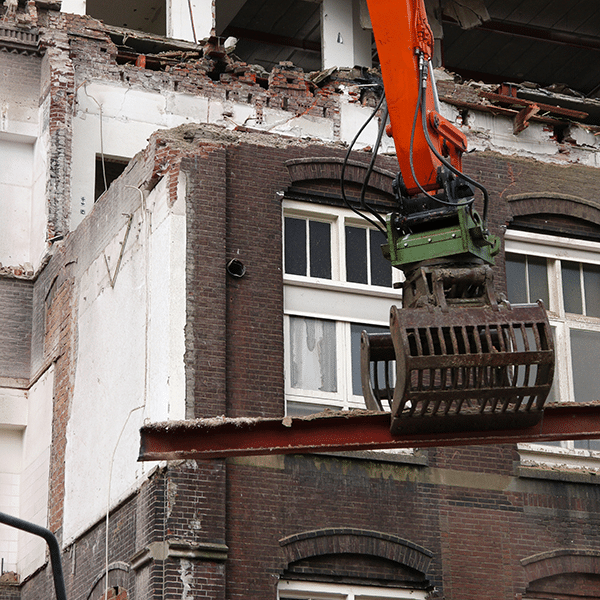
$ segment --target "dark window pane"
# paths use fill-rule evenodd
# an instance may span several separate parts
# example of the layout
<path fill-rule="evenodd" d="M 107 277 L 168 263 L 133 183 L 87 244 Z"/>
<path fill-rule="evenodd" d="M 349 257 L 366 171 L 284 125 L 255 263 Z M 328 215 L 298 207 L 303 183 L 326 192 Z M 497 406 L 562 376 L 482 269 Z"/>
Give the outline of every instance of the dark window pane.
<path fill-rule="evenodd" d="M 285 272 L 289 274 L 300 275 L 307 275 L 306 238 L 306 220 L 287 217 L 285 219 Z"/>
<path fill-rule="evenodd" d="M 95 202 L 102 195 L 111 184 L 115 180 L 120 176 L 128 165 L 129 161 L 124 159 L 122 160 L 104 158 L 104 165 L 101 156 L 96 156 L 95 183 L 95 195 L 94 193 Z"/>
<path fill-rule="evenodd" d="M 534 303 L 538 300 L 542 300 L 544 304 L 545 308 L 549 308 L 549 295 L 547 269 L 547 260 L 541 257 L 529 256 L 528 258 L 529 290 L 530 290 L 529 297 L 530 302 Z"/>
<path fill-rule="evenodd" d="M 366 229 L 346 226 L 345 230 L 346 246 L 346 281 L 365 284 L 368 283 L 367 275 L 366 238 Z"/>
<path fill-rule="evenodd" d="M 514 304 L 528 303 L 526 283 L 526 258 L 524 255 L 510 254 L 506 253 L 506 276 L 508 300 Z"/>
<path fill-rule="evenodd" d="M 565 312 L 572 313 L 582 314 L 582 302 L 580 276 L 580 263 L 566 261 L 562 261 L 561 265 L 562 271 L 562 279 L 563 295 Z"/>
<path fill-rule="evenodd" d="M 309 237 L 310 259 L 310 276 L 327 279 L 331 279 L 331 239 L 330 224 L 316 221 L 309 221 Z"/>
<path fill-rule="evenodd" d="M 389 333 L 389 328 L 380 326 L 357 324 L 351 324 L 351 361 L 352 383 L 352 391 L 354 395 L 362 395 L 361 371 L 360 356 L 360 343 L 362 330 L 365 330 L 369 333 Z M 379 378 L 380 383 L 385 381 L 385 375 L 383 365 L 380 365 Z"/>
<path fill-rule="evenodd" d="M 383 255 L 381 246 L 387 242 L 386 236 L 381 231 L 371 230 L 369 235 L 370 239 L 371 278 L 371 284 L 381 286 L 392 287 L 392 269 L 391 264 Z"/>
<path fill-rule="evenodd" d="M 600 364 L 600 332 L 574 329 L 571 329 L 570 333 L 574 390 L 575 402 L 588 402 L 600 399 L 600 392 L 597 380 L 598 365 Z"/>
<path fill-rule="evenodd" d="M 600 317 L 600 265 L 584 264 L 583 267 L 586 313 L 586 315 L 593 317 Z"/>

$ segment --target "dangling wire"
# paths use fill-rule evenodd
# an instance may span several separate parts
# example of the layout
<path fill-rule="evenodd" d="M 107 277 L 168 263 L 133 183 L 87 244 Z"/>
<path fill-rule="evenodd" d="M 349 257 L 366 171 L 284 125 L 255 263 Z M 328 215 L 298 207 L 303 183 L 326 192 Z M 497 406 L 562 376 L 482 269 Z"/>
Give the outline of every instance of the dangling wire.
<path fill-rule="evenodd" d="M 369 181 L 374 168 L 377 155 L 383 135 L 388 117 L 388 108 L 386 103 L 381 117 L 381 121 L 375 145 L 373 148 L 371 160 L 365 176 L 361 190 L 360 200 L 360 204 L 363 209 L 372 213 L 380 222 L 385 228 L 386 224 L 385 219 L 371 207 L 366 204 L 365 196 Z M 384 228 L 383 233 L 387 233 Z"/>
<path fill-rule="evenodd" d="M 469 179 L 456 169 L 441 156 L 433 146 L 428 133 L 426 119 L 426 94 L 424 94 L 427 84 L 427 69 L 421 54 L 419 57 L 419 84 L 418 97 L 415 109 L 411 134 L 409 153 L 409 163 L 412 176 L 414 180 L 421 192 L 434 201 L 440 204 L 454 206 L 458 207 L 463 206 L 469 206 L 473 204 L 474 200 L 473 198 L 461 203 L 443 200 L 429 193 L 421 184 L 417 178 L 414 166 L 414 140 L 419 110 L 422 112 L 422 127 L 428 144 L 430 148 L 442 163 L 447 166 L 456 174 L 465 179 Z"/>
<path fill-rule="evenodd" d="M 422 118 L 422 125 L 427 143 L 434 155 L 452 172 L 458 177 L 469 183 L 480 190 L 483 195 L 483 223 L 486 224 L 487 220 L 487 215 L 489 200 L 489 195 L 487 190 L 483 185 L 460 171 L 455 167 L 444 157 L 440 154 L 430 138 L 426 120 L 426 99 L 423 95 L 421 99 L 422 104 L 421 108 Z M 466 202 L 453 204 L 457 206 L 470 205 L 474 203 L 474 198 Z M 436 198 L 437 201 L 444 204 L 452 204 L 441 200 Z M 425 69 L 424 79 L 427 80 L 427 73 Z"/>
<path fill-rule="evenodd" d="M 415 111 L 411 135 L 409 161 L 413 178 L 422 192 L 431 199 L 440 204 L 458 207 L 465 206 L 471 206 L 474 202 L 474 197 L 464 202 L 457 202 L 445 201 L 430 194 L 422 187 L 416 176 L 413 161 L 413 157 L 414 137 L 419 110 L 421 110 L 422 120 L 422 126 L 427 144 L 439 161 L 458 177 L 469 183 L 482 191 L 483 197 L 483 222 L 485 227 L 487 220 L 487 214 L 489 202 L 489 195 L 486 188 L 481 184 L 457 169 L 444 157 L 440 154 L 430 138 L 426 120 L 426 97 L 423 92 L 426 87 L 427 76 L 427 72 L 421 55 L 420 60 L 420 79 L 418 99 Z"/>
<path fill-rule="evenodd" d="M 349 146 L 343 163 L 340 178 L 340 187 L 343 200 L 347 207 L 380 231 L 386 235 L 385 220 L 373 209 L 364 202 L 364 197 L 366 190 L 366 186 L 374 165 L 377 150 L 379 146 L 387 117 L 387 106 L 382 118 L 382 122 L 379 131 L 376 146 L 373 150 L 372 158 L 362 187 L 360 203 L 362 208 L 372 214 L 378 220 L 376 221 L 361 212 L 352 205 L 347 197 L 345 190 L 345 172 L 348 161 L 353 148 L 356 142 L 364 130 L 376 114 L 382 105 L 385 99 L 385 92 L 383 92 L 381 98 L 372 113 L 358 131 Z"/>

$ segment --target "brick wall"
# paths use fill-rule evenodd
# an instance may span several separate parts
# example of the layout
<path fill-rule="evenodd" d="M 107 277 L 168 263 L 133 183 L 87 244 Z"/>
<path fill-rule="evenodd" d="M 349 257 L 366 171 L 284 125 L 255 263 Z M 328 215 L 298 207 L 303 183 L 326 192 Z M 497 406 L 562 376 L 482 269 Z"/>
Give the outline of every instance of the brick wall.
<path fill-rule="evenodd" d="M 187 405 L 187 416 L 210 416 L 224 414 L 226 391 L 226 335 L 224 328 L 226 309 L 226 197 L 225 174 L 227 165 L 225 148 L 204 147 L 203 155 L 185 159 L 180 167 L 187 173 L 188 196 L 187 209 L 187 281 L 186 370 L 188 374 Z M 192 371 L 194 375 L 190 382 Z"/>
<path fill-rule="evenodd" d="M 20 280 L 10 277 L 2 277 L 0 281 L 0 316 L 2 320 L 2 326 L 0 330 L 0 377 L 29 379 L 30 373 L 32 314 L 33 282 L 26 280 Z"/>
<path fill-rule="evenodd" d="M 391 585 L 438 586 L 447 600 L 472 600 L 487 597 L 514 600 L 515 594 L 524 594 L 530 579 L 521 562 L 527 557 L 558 548 L 599 553 L 600 487 L 593 485 L 517 477 L 513 468 L 518 456 L 514 446 L 435 449 L 426 450 L 427 466 L 315 455 L 176 463 L 159 470 L 111 515 L 109 532 L 110 564 L 109 584 L 136 600 L 190 596 L 233 600 L 239 598 L 275 598 L 278 577 L 311 578 L 328 581 L 369 581 Z M 276 193 L 291 183 L 285 161 L 306 156 L 342 156 L 344 150 L 268 136 L 196 126 L 156 134 L 144 155 L 138 158 L 127 176 L 133 186 L 166 175 L 172 195 L 181 176 L 187 179 L 188 254 L 186 356 L 189 410 L 191 415 L 281 416 L 283 409 L 283 308 L 281 262 L 281 205 Z M 72 377 L 75 315 L 69 290 L 108 238 L 121 226 L 120 213 L 140 198 L 134 192 L 128 197 L 121 186 L 119 203 L 111 190 L 56 255 L 36 282 L 34 303 L 35 323 L 45 322 L 45 336 L 33 345 L 36 364 L 56 358 L 55 448 L 53 453 L 51 524 L 61 528 L 61 452 Z M 468 157 L 468 172 L 477 175 L 490 187 L 492 228 L 497 234 L 511 216 L 506 190 L 516 194 L 539 189 L 546 166 L 484 152 Z M 104 522 L 98 522 L 64 552 L 69 595 L 97 600 L 103 593 Z M 46 597 L 49 583 L 48 568 L 23 585 L 21 598 Z M 579 195 L 593 201 L 593 169 L 580 172 Z M 239 258 L 248 270 L 241 280 L 228 277 L 225 267 L 230 258 Z M 310 555 L 307 539 L 319 532 Z M 332 182 L 319 182 L 320 189 L 332 189 Z M 148 556 L 134 567 L 134 556 Z M 71 253 L 78 248 L 76 265 Z"/>
<path fill-rule="evenodd" d="M 37 122 L 38 110 L 38 99 L 40 94 L 41 64 L 42 60 L 40 56 L 22 53 L 14 54 L 5 49 L 0 49 L 0 102 L 6 103 L 9 111 L 4 117 L 11 124 L 15 121 L 26 122 L 33 118 L 33 122 Z"/>

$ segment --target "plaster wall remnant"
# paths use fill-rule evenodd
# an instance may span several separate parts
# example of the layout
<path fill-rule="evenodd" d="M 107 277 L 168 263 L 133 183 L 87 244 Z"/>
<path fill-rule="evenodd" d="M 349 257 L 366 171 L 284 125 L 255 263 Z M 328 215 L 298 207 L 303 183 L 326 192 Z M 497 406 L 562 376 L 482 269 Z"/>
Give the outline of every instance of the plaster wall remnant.
<path fill-rule="evenodd" d="M 98 157 L 127 161 L 143 148 L 152 131 L 188 123 L 211 123 L 232 129 L 250 128 L 286 136 L 349 143 L 370 112 L 378 72 L 366 69 L 329 69 L 320 73 L 305 73 L 290 63 L 282 63 L 269 74 L 257 66 L 238 61 L 212 41 L 195 44 L 105 25 L 87 15 L 44 11 L 37 15 L 38 33 L 32 38 L 25 29 L 9 43 L 29 48 L 19 55 L 0 52 L 8 67 L 33 74 L 35 79 L 17 78 L 17 85 L 0 86 L 0 135 L 4 148 L 27 148 L 30 157 L 16 188 L 8 175 L 0 177 L 0 185 L 12 186 L 8 204 L 3 207 L 18 241 L 6 236 L 0 251 L 1 268 L 15 274 L 36 272 L 53 243 L 77 227 L 92 209 L 95 197 L 95 167 Z M 485 99 L 480 92 L 493 92 L 495 88 L 472 82 L 456 83 L 452 75 L 438 69 L 442 112 L 468 136 L 470 150 L 490 150 L 564 164 L 599 165 L 598 128 L 594 123 L 562 120 L 535 113 L 518 135 L 514 134 L 514 112 Z M 545 90 L 524 90 L 548 103 L 566 104 L 581 111 L 598 112 L 597 101 L 568 97 Z M 376 118 L 360 136 L 356 148 L 368 150 L 376 137 Z M 394 153 L 392 140 L 384 137 L 382 153 Z M 344 20 L 360 14 L 359 7 L 343 14 Z M 62 8 L 77 12 L 68 2 Z"/>

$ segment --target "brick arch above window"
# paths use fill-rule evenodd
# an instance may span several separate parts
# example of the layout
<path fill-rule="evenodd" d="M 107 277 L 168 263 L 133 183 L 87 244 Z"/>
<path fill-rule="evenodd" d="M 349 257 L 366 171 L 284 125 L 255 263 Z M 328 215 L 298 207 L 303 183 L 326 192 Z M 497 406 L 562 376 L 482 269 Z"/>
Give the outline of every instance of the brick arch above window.
<path fill-rule="evenodd" d="M 576 196 L 560 194 L 549 192 L 511 195 L 506 197 L 513 217 L 521 217 L 544 214 L 570 217 L 600 225 L 600 205 L 587 199 Z"/>
<path fill-rule="evenodd" d="M 126 563 L 119 561 L 108 564 L 108 586 L 105 583 L 106 570 L 104 569 L 98 573 L 91 586 L 86 600 L 108 600 L 112 598 L 116 600 L 127 600 L 127 588 L 129 584 L 130 572 L 130 566 Z M 108 596 L 105 595 L 105 588 L 108 587 Z"/>
<path fill-rule="evenodd" d="M 311 183 L 327 181 L 337 183 L 341 179 L 344 158 L 340 157 L 309 157 L 289 160 L 285 163 L 293 186 L 308 187 Z M 392 184 L 396 174 L 389 170 L 375 166 L 369 180 L 368 189 L 374 194 L 388 201 L 394 201 L 394 196 Z M 349 160 L 344 171 L 344 178 L 347 183 L 361 185 L 365 179 L 367 172 L 368 164 L 353 160 Z"/>
<path fill-rule="evenodd" d="M 600 576 L 600 551 L 596 550 L 582 549 L 558 549 L 538 554 L 525 558 L 520 561 L 525 570 L 526 580 L 531 583 L 545 578 L 574 573 L 587 574 Z"/>
<path fill-rule="evenodd" d="M 396 536 L 376 531 L 348 528 L 337 528 L 333 529 L 321 529 L 304 532 L 283 538 L 279 542 L 284 551 L 286 562 L 290 564 L 308 558 L 326 555 L 349 554 L 373 556 L 401 564 L 423 574 L 427 573 L 433 554 L 425 548 Z"/>

